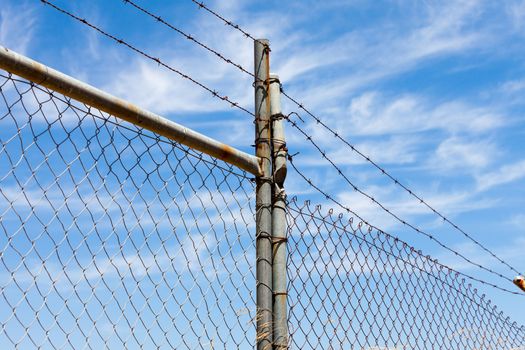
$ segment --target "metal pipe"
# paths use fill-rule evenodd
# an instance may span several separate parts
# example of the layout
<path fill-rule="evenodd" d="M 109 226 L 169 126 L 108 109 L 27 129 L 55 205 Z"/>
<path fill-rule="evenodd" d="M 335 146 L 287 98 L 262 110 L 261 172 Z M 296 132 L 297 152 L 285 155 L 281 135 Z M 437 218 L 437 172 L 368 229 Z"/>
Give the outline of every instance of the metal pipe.
<path fill-rule="evenodd" d="M 273 311 L 272 270 L 271 203 L 272 187 L 270 131 L 270 102 L 268 85 L 269 79 L 269 41 L 265 39 L 254 40 L 255 92 L 255 126 L 256 132 L 255 137 L 256 155 L 261 161 L 262 174 L 256 177 L 256 295 L 257 309 L 256 313 L 257 335 L 257 350 L 270 350 L 272 346 Z"/>
<path fill-rule="evenodd" d="M 280 86 L 279 76 L 275 75 L 270 75 L 270 85 L 269 83 L 272 127 L 272 141 L 273 181 L 272 222 L 273 258 L 273 301 L 274 323 L 273 332 L 274 338 L 274 349 L 288 349 L 287 304 L 287 280 L 286 276 L 287 240 L 286 209 L 286 195 L 284 189 L 284 183 L 287 171 L 286 165 L 287 151 L 285 139 L 283 117 L 281 109 Z"/>
<path fill-rule="evenodd" d="M 111 95 L 33 60 L 0 46 L 0 68 L 69 97 L 131 123 L 166 137 L 172 140 L 234 165 L 254 175 L 261 175 L 260 163 L 258 158 L 229 146 L 171 121 L 151 112 L 142 109 L 131 103 Z"/>

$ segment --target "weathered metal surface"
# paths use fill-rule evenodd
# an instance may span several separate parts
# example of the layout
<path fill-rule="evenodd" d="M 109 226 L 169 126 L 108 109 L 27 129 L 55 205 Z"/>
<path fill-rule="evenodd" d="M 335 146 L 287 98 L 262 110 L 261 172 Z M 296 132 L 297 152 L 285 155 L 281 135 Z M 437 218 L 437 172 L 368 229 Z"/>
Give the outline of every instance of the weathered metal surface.
<path fill-rule="evenodd" d="M 286 240 L 286 195 L 284 189 L 284 183 L 286 176 L 286 161 L 287 153 L 281 107 L 280 92 L 280 84 L 278 75 L 270 75 L 270 82 L 269 86 L 271 106 L 272 132 L 272 147 L 273 178 L 272 225 L 273 255 L 273 284 L 274 340 L 274 349 L 284 349 L 288 348 L 287 303 L 286 256 L 287 251 Z"/>
<path fill-rule="evenodd" d="M 33 60 L 0 46 L 0 68 L 45 87 L 53 90 L 126 121 L 132 123 L 214 157 L 225 161 L 255 175 L 260 175 L 261 171 L 258 158 L 229 146 L 146 110 L 142 109 L 131 103 L 111 95 Z"/>
<path fill-rule="evenodd" d="M 257 305 L 256 320 L 257 326 L 257 350 L 268 350 L 272 348 L 273 338 L 272 334 L 273 322 L 272 265 L 271 209 L 272 180 L 270 134 L 270 101 L 268 92 L 269 70 L 269 40 L 261 39 L 254 42 L 255 90 L 255 100 L 256 132 L 255 137 L 256 155 L 261 161 L 262 175 L 257 177 L 256 194 L 256 275 L 257 289 L 256 293 Z"/>

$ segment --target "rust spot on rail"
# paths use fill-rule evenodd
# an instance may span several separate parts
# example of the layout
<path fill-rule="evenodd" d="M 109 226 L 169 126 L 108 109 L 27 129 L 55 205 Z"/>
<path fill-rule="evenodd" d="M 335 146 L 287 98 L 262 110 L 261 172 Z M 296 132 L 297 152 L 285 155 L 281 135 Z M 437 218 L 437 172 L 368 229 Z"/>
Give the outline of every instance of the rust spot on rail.
<path fill-rule="evenodd" d="M 237 151 L 235 149 L 225 144 L 222 144 L 220 145 L 221 153 L 218 157 L 222 160 L 228 160 L 232 159 L 232 155 Z"/>
<path fill-rule="evenodd" d="M 124 102 L 124 104 L 125 108 L 132 112 L 133 117 L 134 117 L 138 124 L 139 124 L 143 123 L 142 118 L 140 118 L 140 108 L 134 104 L 130 102 Z"/>

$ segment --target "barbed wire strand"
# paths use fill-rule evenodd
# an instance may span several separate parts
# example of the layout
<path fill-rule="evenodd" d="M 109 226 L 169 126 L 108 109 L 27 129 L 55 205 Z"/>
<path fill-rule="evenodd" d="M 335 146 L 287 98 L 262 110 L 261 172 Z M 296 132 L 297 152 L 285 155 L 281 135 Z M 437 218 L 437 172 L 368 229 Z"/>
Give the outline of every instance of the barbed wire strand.
<path fill-rule="evenodd" d="M 227 19 L 215 11 L 211 9 L 204 4 L 204 2 L 194 0 L 190 0 L 199 6 L 199 8 L 204 10 L 211 14 L 223 22 L 227 25 L 242 33 L 246 38 L 250 38 L 254 41 L 256 40 L 253 35 L 252 35 L 244 30 L 238 25 Z"/>
<path fill-rule="evenodd" d="M 387 176 L 411 195 L 417 199 L 445 221 L 461 232 L 462 234 L 493 257 L 516 273 L 521 274 L 517 269 L 513 267 L 468 234 L 457 225 L 448 219 L 418 196 L 411 190 L 388 173 L 369 157 L 365 155 L 354 146 L 344 139 L 337 133 L 312 113 L 302 104 L 286 93 L 281 86 L 281 91 L 284 96 L 303 110 L 319 124 L 329 131 L 353 150 Z M 211 89 L 192 78 L 164 63 L 159 59 L 152 56 L 116 37 L 104 31 L 83 19 L 53 4 L 46 0 L 41 0 L 44 4 L 48 4 L 57 10 L 87 25 L 113 40 L 162 65 L 178 74 L 184 78 L 189 80 L 211 93 L 212 95 L 228 102 L 233 106 L 238 108 L 254 116 L 253 113 L 240 106 L 236 103 L 229 100 L 227 96 L 221 96 L 216 91 Z M 476 263 L 443 244 L 432 235 L 427 233 L 399 217 L 371 196 L 358 189 L 344 174 L 326 155 L 313 141 L 310 136 L 309 139 L 323 156 L 327 160 L 333 165 L 341 176 L 357 191 L 371 200 L 378 205 L 389 214 L 405 225 L 433 240 L 441 246 L 451 251 L 473 265 L 508 281 L 508 278 L 497 272 L 480 264 Z M 190 35 L 182 31 L 165 21 L 159 16 L 157 16 L 129 0 L 123 0 L 172 29 L 207 50 L 213 53 L 218 57 L 241 70 L 243 72 L 253 77 L 253 74 L 215 50 L 195 39 Z M 201 7 L 223 21 L 228 25 L 240 31 L 249 38 L 255 40 L 252 36 L 243 30 L 237 25 L 232 22 L 227 20 L 214 11 L 205 6 L 203 3 L 192 0 Z M 294 126 L 298 128 L 296 122 Z"/>
<path fill-rule="evenodd" d="M 390 235 L 383 230 L 372 224 L 365 219 L 350 208 L 346 206 L 318 186 L 309 178 L 297 168 L 293 161 L 293 157 L 289 157 L 289 161 L 292 167 L 301 178 L 328 200 L 329 200 L 345 211 L 355 216 L 366 225 L 376 230 L 381 233 L 392 237 L 405 244 L 405 242 L 397 237 Z M 462 276 L 472 280 L 510 294 L 524 296 L 525 294 L 513 291 L 473 276 L 456 270 L 435 260 L 433 260 L 428 256 L 426 256 L 418 251 L 418 254 L 433 262 Z M 437 241 L 440 246 L 476 266 L 483 268 L 462 255 L 462 254 Z M 508 281 L 509 279 L 502 275 L 498 276 L 505 279 Z"/>
<path fill-rule="evenodd" d="M 254 78 L 256 78 L 256 76 L 241 65 L 236 63 L 230 59 L 226 57 L 221 53 L 205 44 L 197 39 L 193 36 L 176 27 L 172 24 L 163 19 L 161 16 L 155 14 L 131 0 L 121 0 L 126 4 L 128 4 L 145 14 L 151 17 L 158 22 L 166 26 L 184 37 L 194 43 L 206 50 L 225 62 L 237 68 L 244 73 L 249 75 Z"/>
<path fill-rule="evenodd" d="M 314 142 L 312 137 L 303 129 L 297 125 L 297 122 L 291 121 L 288 119 L 293 127 L 295 127 L 305 138 L 308 141 L 313 145 L 325 160 L 327 160 L 330 164 L 345 181 L 351 186 L 353 190 L 359 193 L 370 200 L 391 216 L 404 225 L 433 241 L 443 248 L 453 253 L 467 262 L 472 265 L 501 278 L 507 281 L 510 280 L 502 274 L 480 264 L 475 262 L 452 248 L 449 247 L 442 242 L 433 235 L 425 231 L 403 219 L 372 196 L 361 189 L 345 175 L 341 168 L 336 165 L 334 161 L 330 159 L 322 149 Z"/>
<path fill-rule="evenodd" d="M 472 279 L 479 282 L 476 278 L 460 272 L 440 262 L 436 259 L 432 259 L 429 255 L 425 255 L 422 251 L 415 248 L 405 241 L 374 226 L 371 226 L 366 222 L 360 219 L 362 224 L 366 225 L 366 229 L 360 228 L 363 226 L 358 223 L 357 226 L 357 230 L 352 231 L 354 236 L 358 229 L 363 232 L 374 230 L 378 233 L 395 242 L 398 242 L 423 260 L 435 265 L 441 270 L 447 271 L 447 273 L 454 274 L 457 276 L 462 276 L 463 278 Z M 361 237 L 356 236 L 358 240 L 367 244 L 386 254 L 411 266 L 436 278 L 438 277 L 414 264 L 407 259 L 404 259 L 388 251 L 372 240 L 367 240 L 365 235 Z M 287 201 L 287 210 L 307 217 L 321 221 L 324 223 L 347 232 L 345 228 L 339 225 L 330 222 L 321 216 L 310 213 L 306 213 L 289 205 L 291 201 Z M 518 292 L 507 290 L 503 288 L 506 291 L 516 295 L 524 295 Z M 463 292 L 463 296 L 471 298 L 471 296 Z M 291 202 L 296 202 L 298 198 L 294 197 Z M 500 289 L 500 287 L 490 285 L 493 287 Z M 307 200 L 307 204 L 311 201 Z M 353 221 L 350 221 L 351 226 Z M 349 213 L 353 213 L 350 210 Z M 471 300 L 475 302 L 472 298 Z"/>
<path fill-rule="evenodd" d="M 230 104 L 231 106 L 243 111 L 251 116 L 255 117 L 255 114 L 243 107 L 238 103 L 233 101 L 226 96 L 207 86 L 181 71 L 167 64 L 158 58 L 153 56 L 121 39 L 107 32 L 84 19 L 79 17 L 72 13 L 46 0 L 40 0 L 44 5 L 48 5 L 60 12 L 78 21 L 95 30 L 101 34 L 114 41 L 127 47 L 133 51 L 151 60 L 177 74 L 181 77 L 192 82 L 194 84 L 211 93 L 213 97 L 220 99 Z"/>
<path fill-rule="evenodd" d="M 302 110 L 319 124 L 335 136 L 352 150 L 386 176 L 398 186 L 405 190 L 409 195 L 418 200 L 418 202 L 426 207 L 432 212 L 446 222 L 487 253 L 512 271 L 522 276 L 521 272 L 504 260 L 499 257 L 493 252 L 482 244 L 463 229 L 425 201 L 422 197 L 418 195 L 404 184 L 388 172 L 376 162 L 362 152 L 349 142 L 343 138 L 333 129 L 316 116 L 301 103 L 287 93 L 281 84 L 281 93 L 289 100 Z M 239 31 L 252 40 L 256 40 L 253 36 L 235 24 L 208 7 L 202 2 L 190 0 L 229 26 Z M 249 71 L 247 73 L 253 76 Z"/>
<path fill-rule="evenodd" d="M 460 232 L 468 239 L 502 264 L 519 275 L 523 275 L 521 272 L 490 250 L 460 227 L 431 206 L 419 196 L 385 170 L 369 157 L 356 148 L 356 147 L 344 139 L 335 131 L 331 128 L 319 118 L 314 115 L 300 103 L 294 99 L 282 90 L 282 94 L 304 111 L 320 125 L 322 126 L 361 157 L 371 164 L 383 174 L 393 181 L 397 185 L 403 189 L 419 202 L 428 208 L 435 214 L 450 225 L 455 229 Z M 315 143 L 311 137 L 301 130 L 297 123 L 292 123 L 292 125 L 302 133 L 316 147 L 323 157 L 331 163 L 336 169 L 340 175 L 344 177 L 347 182 L 349 182 L 348 178 L 341 171 L 326 155 Z M 421 231 L 405 221 L 397 217 L 395 218 L 406 225 L 411 227 L 417 231 Z M 378 202 L 374 200 L 374 201 L 390 214 L 390 211 Z"/>

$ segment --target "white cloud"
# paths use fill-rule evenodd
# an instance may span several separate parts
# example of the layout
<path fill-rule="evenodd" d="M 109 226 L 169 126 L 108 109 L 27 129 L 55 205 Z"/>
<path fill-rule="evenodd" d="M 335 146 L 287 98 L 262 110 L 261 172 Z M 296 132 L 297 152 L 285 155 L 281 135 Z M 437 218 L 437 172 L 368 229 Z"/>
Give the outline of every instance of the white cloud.
<path fill-rule="evenodd" d="M 116 278 L 120 279 L 131 278 L 138 282 L 147 275 L 151 277 L 166 273 L 182 274 L 187 272 L 203 270 L 203 274 L 211 274 L 207 277 L 212 277 L 209 264 L 211 251 L 208 247 L 214 247 L 216 242 L 212 234 L 190 235 L 180 238 L 181 242 L 180 246 L 164 247 L 152 252 L 140 251 L 142 252 L 127 253 L 117 250 L 112 256 L 94 256 L 85 258 L 65 259 L 63 256 L 60 264 L 51 258 L 43 261 L 25 261 L 24 269 L 19 269 L 12 275 L 5 273 L 0 276 L 2 285 L 7 285 L 13 281 L 24 284 L 35 283 L 42 287 L 46 285 L 57 285 L 61 288 L 70 289 L 74 286 L 87 287 L 82 281 L 88 281 L 97 285 L 102 278 L 107 279 Z M 104 246 L 105 252 L 112 251 L 112 249 Z"/>
<path fill-rule="evenodd" d="M 182 80 L 163 68 L 151 63 L 142 61 L 134 60 L 133 64 L 134 70 L 132 71 L 128 68 L 116 73 L 117 76 L 107 88 L 117 96 L 124 98 L 126 100 L 132 101 L 143 108 L 162 114 L 173 112 L 182 113 L 208 112 L 212 111 L 225 110 L 228 106 L 219 104 L 209 95 L 207 97 L 204 91 L 188 82 Z"/>
<path fill-rule="evenodd" d="M 347 37 L 343 36 L 327 44 L 316 44 L 315 49 L 311 48 L 306 48 L 300 45 L 300 38 L 293 43 L 292 47 L 288 47 L 287 52 L 284 58 L 278 58 L 275 70 L 279 75 L 282 82 L 290 82 L 297 78 L 299 78 L 305 73 L 328 66 L 339 64 L 344 64 L 349 58 L 349 52 L 346 52 L 346 48 L 350 47 Z"/>
<path fill-rule="evenodd" d="M 374 27 L 355 30 L 344 34 L 333 43 L 342 42 L 338 49 L 334 48 L 303 45 L 302 56 L 315 57 L 320 52 L 326 61 L 337 67 L 338 75 L 331 76 L 328 83 L 323 82 L 323 71 L 318 72 L 316 79 L 309 78 L 307 86 L 302 85 L 293 87 L 293 95 L 300 94 L 311 108 L 326 108 L 338 104 L 351 93 L 364 88 L 370 84 L 413 69 L 423 63 L 436 58 L 454 55 L 464 55 L 476 48 L 487 47 L 491 30 L 485 23 L 474 30 L 472 24 L 479 20 L 480 4 L 476 1 L 450 1 L 445 5 L 441 4 L 434 6 L 427 4 L 418 8 L 418 18 L 406 19 L 406 25 L 400 26 L 389 21 L 374 23 Z M 287 71 L 279 72 L 287 77 Z M 288 74 L 292 77 L 299 76 L 294 74 Z M 318 68 L 320 64 L 311 68 Z"/>
<path fill-rule="evenodd" d="M 497 269 L 504 266 L 497 260 L 493 258 L 478 246 L 472 242 L 464 242 L 452 246 L 452 249 L 460 252 L 467 257 L 474 257 L 475 262 L 489 268 Z M 510 241 L 512 242 L 506 241 L 496 247 L 492 246 L 490 248 L 499 258 L 515 266 L 520 264 L 514 263 L 514 261 L 521 261 L 523 256 L 523 246 L 525 243 L 525 239 L 520 238 Z M 477 267 L 469 263 L 452 253 L 448 252 L 444 252 L 435 254 L 439 261 L 452 268 L 458 270 L 467 270 L 478 269 Z M 501 237 L 500 241 L 505 241 Z"/>
<path fill-rule="evenodd" d="M 504 8 L 515 30 L 522 31 L 524 27 L 525 11 L 525 1 L 521 0 L 511 0 L 513 1 L 508 1 L 504 3 Z"/>
<path fill-rule="evenodd" d="M 481 191 L 487 190 L 496 186 L 512 182 L 520 179 L 525 177 L 525 160 L 521 160 L 511 164 L 504 165 L 495 171 L 483 174 L 477 177 L 477 181 L 478 189 Z"/>
<path fill-rule="evenodd" d="M 461 101 L 436 102 L 420 96 L 407 94 L 389 99 L 382 96 L 378 93 L 368 92 L 352 99 L 347 112 L 348 118 L 338 118 L 338 126 L 342 131 L 359 135 L 376 135 L 396 133 L 413 133 L 434 130 L 444 130 L 450 133 L 462 132 L 475 134 L 489 131 L 506 124 L 502 117 L 497 111 L 490 108 L 471 105 Z"/>
<path fill-rule="evenodd" d="M 424 216 L 432 215 L 432 212 L 418 201 L 407 194 L 394 185 L 384 186 L 374 186 L 364 186 L 361 189 L 383 205 L 392 212 L 408 222 L 415 223 L 416 218 Z M 489 199 L 481 199 L 473 200 L 475 193 L 471 191 L 445 192 L 436 188 L 427 188 L 427 191 L 417 191 L 424 200 L 443 214 L 447 216 L 459 214 L 487 208 L 494 206 L 494 201 Z M 357 192 L 351 191 L 340 191 L 337 198 L 344 205 L 350 208 L 372 224 L 381 229 L 388 230 L 399 227 L 402 224 L 382 209 L 375 203 Z"/>
<path fill-rule="evenodd" d="M 381 140 L 360 142 L 354 143 L 355 147 L 375 161 L 382 164 L 407 164 L 414 163 L 417 158 L 417 150 L 421 141 L 418 137 L 408 136 L 392 136 Z M 366 160 L 358 155 L 348 147 L 341 147 L 340 143 L 334 140 L 332 135 L 332 138 L 326 137 L 317 139 L 316 143 L 325 147 L 326 154 L 328 158 L 338 165 L 344 165 L 367 164 Z M 301 161 L 301 165 L 306 166 L 326 166 L 329 164 L 325 159 L 317 155 L 305 158 Z"/>
<path fill-rule="evenodd" d="M 467 141 L 457 137 L 450 137 L 439 144 L 435 152 L 435 156 L 430 162 L 430 166 L 434 169 L 446 171 L 453 169 L 461 169 L 471 171 L 481 168 L 484 168 L 492 162 L 499 152 L 497 148 L 493 143 L 486 141 Z"/>
<path fill-rule="evenodd" d="M 29 48 L 29 44 L 33 37 L 33 33 L 36 22 L 36 17 L 34 8 L 23 3 L 13 6 L 7 4 L 3 4 L 0 10 L 0 44 L 17 52 L 24 54 Z"/>
<path fill-rule="evenodd" d="M 509 93 L 513 93 L 521 91 L 525 88 L 525 79 L 520 79 L 516 80 L 511 80 L 506 82 L 501 85 L 501 90 L 502 88 L 503 92 Z"/>
<path fill-rule="evenodd" d="M 509 221 L 510 224 L 515 227 L 521 230 L 524 230 L 525 232 L 525 214 L 516 214 L 518 215 L 514 215 Z"/>
<path fill-rule="evenodd" d="M 460 169 L 473 173 L 489 165 L 501 152 L 497 144 L 487 139 L 494 129 L 501 128 L 512 122 L 504 119 L 499 111 L 490 107 L 483 107 L 458 101 L 438 102 L 416 95 L 404 95 L 391 98 L 382 95 L 378 92 L 366 92 L 350 101 L 347 113 L 325 118 L 326 122 L 340 135 L 362 152 L 380 164 L 398 164 L 403 165 L 412 164 L 424 171 Z M 337 165 L 366 164 L 365 160 L 339 141 L 329 132 L 310 119 L 304 124 L 295 118 L 299 125 Z M 298 149 L 308 145 L 312 155 L 303 159 L 301 165 L 317 166 L 329 165 L 310 145 L 305 137 L 292 128 L 289 139 L 290 149 Z M 421 160 L 425 169 L 417 166 Z"/>

